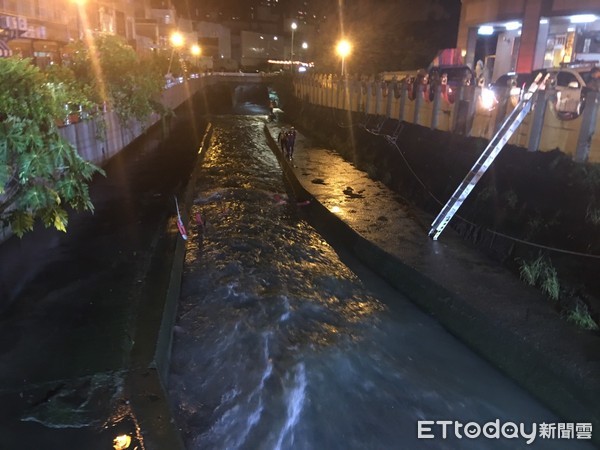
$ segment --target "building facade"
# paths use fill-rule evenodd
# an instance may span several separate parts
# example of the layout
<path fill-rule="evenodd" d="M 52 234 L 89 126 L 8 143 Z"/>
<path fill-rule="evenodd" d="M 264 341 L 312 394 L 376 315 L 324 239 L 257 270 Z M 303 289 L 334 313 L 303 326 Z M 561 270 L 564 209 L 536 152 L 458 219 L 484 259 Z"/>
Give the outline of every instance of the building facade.
<path fill-rule="evenodd" d="M 216 60 L 221 59 L 231 59 L 232 55 L 231 33 L 230 29 L 218 23 L 201 21 L 196 23 L 196 31 L 197 29 L 199 43 L 202 48 L 202 52 L 203 56 L 211 57 Z"/>
<path fill-rule="evenodd" d="M 75 11 L 77 5 L 61 0 L 35 1 L 31 0 L 0 0 L 0 56 L 19 55 L 32 58 L 42 66 L 54 61 L 60 61 L 61 48 L 71 40 L 76 38 L 77 29 Z"/>
<path fill-rule="evenodd" d="M 467 63 L 474 67 L 478 60 L 485 64 L 488 83 L 493 81 L 506 72 L 530 72 L 537 68 L 557 67 L 563 64 L 582 62 L 600 61 L 600 1 L 596 0 L 463 0 L 462 5 L 457 46 L 464 50 Z"/>
<path fill-rule="evenodd" d="M 37 66 L 42 67 L 55 63 L 61 63 L 68 55 L 68 44 L 84 38 L 86 33 L 106 33 L 121 36 L 141 54 L 170 48 L 169 36 L 181 26 L 186 34 L 186 41 L 195 43 L 198 39 L 190 20 L 179 25 L 176 10 L 170 0 L 0 0 L 0 57 L 17 56 L 32 59 Z"/>

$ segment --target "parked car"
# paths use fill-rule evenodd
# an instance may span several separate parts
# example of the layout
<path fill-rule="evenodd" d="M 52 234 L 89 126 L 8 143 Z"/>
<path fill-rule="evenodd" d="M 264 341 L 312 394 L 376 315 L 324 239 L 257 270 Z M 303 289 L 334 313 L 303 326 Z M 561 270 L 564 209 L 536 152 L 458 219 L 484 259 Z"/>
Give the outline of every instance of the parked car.
<path fill-rule="evenodd" d="M 429 82 L 432 87 L 430 91 L 430 98 L 433 99 L 434 92 L 433 87 L 444 78 L 446 78 L 447 88 L 447 97 L 449 102 L 453 103 L 459 87 L 466 84 L 469 85 L 475 83 L 475 74 L 469 66 L 465 65 L 443 65 L 441 66 L 434 66 L 430 67 L 428 72 L 429 78 Z"/>
<path fill-rule="evenodd" d="M 520 95 L 521 91 L 525 86 L 529 86 L 532 82 L 534 78 L 533 73 L 521 73 L 509 72 L 509 73 L 502 75 L 494 82 L 490 84 L 488 89 L 492 90 L 497 99 L 501 95 L 507 92 L 507 88 L 511 99 L 516 97 L 518 103 L 518 98 Z M 515 101 L 512 106 L 516 105 Z"/>
<path fill-rule="evenodd" d="M 586 86 L 591 76 L 591 70 L 594 64 L 586 64 L 584 65 L 566 67 L 554 69 L 548 69 L 551 78 L 550 81 L 557 91 L 555 106 L 556 112 L 560 119 L 566 120 L 574 118 L 580 115 L 584 108 L 585 104 L 585 95 L 588 90 Z"/>
<path fill-rule="evenodd" d="M 585 104 L 585 95 L 588 90 L 586 86 L 590 78 L 593 64 L 584 64 L 553 68 L 538 69 L 530 73 L 508 73 L 501 76 L 487 88 L 492 92 L 496 104 L 499 100 L 501 95 L 505 95 L 505 87 L 510 87 L 509 95 L 513 108 L 517 104 L 524 89 L 528 88 L 539 73 L 548 74 L 550 86 L 556 90 L 556 95 L 553 105 L 556 115 L 562 120 L 569 120 L 578 117 L 583 111 Z"/>
<path fill-rule="evenodd" d="M 500 76 L 492 83 L 483 90 L 481 95 L 482 101 L 482 105 L 485 109 L 492 110 L 507 94 L 511 105 L 514 108 L 520 100 L 522 92 L 530 86 L 540 72 L 544 75 L 545 71 L 541 69 L 530 73 L 523 73 L 509 72 Z"/>

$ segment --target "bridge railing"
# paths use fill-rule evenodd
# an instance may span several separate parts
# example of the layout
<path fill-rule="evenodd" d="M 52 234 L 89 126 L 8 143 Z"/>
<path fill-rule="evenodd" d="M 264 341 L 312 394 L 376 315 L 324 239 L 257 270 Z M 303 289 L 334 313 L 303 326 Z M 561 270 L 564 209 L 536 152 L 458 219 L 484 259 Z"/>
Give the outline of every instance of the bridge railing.
<path fill-rule="evenodd" d="M 334 75 L 310 75 L 294 77 L 294 92 L 297 97 L 312 104 L 405 121 L 438 130 L 451 132 L 469 136 L 491 139 L 504 119 L 514 107 L 518 100 L 509 88 L 497 90 L 494 98 L 490 102 L 489 91 L 480 86 L 465 85 L 452 88 L 445 84 L 422 84 L 412 78 L 401 81 L 377 81 L 370 79 L 343 79 Z M 595 133 L 600 127 L 600 116 L 598 112 L 600 96 L 595 90 L 587 92 L 584 103 L 572 114 L 563 114 L 556 106 L 561 94 L 549 85 L 545 90 L 536 93 L 535 106 L 508 143 L 526 148 L 530 151 L 548 151 L 558 149 L 569 155 L 578 162 L 600 162 L 600 133 Z"/>

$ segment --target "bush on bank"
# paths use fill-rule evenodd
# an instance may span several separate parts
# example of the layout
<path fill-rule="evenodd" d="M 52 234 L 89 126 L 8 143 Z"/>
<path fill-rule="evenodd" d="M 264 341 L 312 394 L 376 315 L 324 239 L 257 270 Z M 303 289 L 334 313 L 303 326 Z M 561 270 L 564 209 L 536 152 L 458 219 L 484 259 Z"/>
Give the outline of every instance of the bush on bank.
<path fill-rule="evenodd" d="M 27 60 L 12 58 L 0 58 L 0 85 L 4 86 L 0 93 L 0 168 L 0 218 L 2 226 L 9 226 L 16 235 L 20 236 L 33 229 L 35 221 L 39 219 L 46 226 L 65 231 L 68 223 L 67 208 L 94 210 L 89 195 L 87 183 L 99 169 L 82 159 L 71 145 L 59 135 L 55 119 L 62 115 L 66 92 L 51 85 L 41 71 Z"/>
<path fill-rule="evenodd" d="M 131 119 L 142 123 L 154 112 L 162 112 L 160 97 L 164 84 L 164 74 L 167 70 L 162 70 L 162 59 L 157 58 L 139 58 L 134 49 L 121 38 L 113 35 L 98 35 L 94 39 L 91 46 L 84 40 L 73 45 L 71 69 L 76 78 L 95 103 L 99 105 L 105 105 L 116 112 L 122 124 L 127 124 Z"/>
<path fill-rule="evenodd" d="M 106 106 L 115 111 L 123 126 L 132 120 L 142 123 L 154 112 L 165 113 L 159 100 L 164 83 L 163 59 L 141 60 L 130 46 L 118 36 L 97 35 L 90 47 L 84 42 L 73 44 L 71 64 L 67 66 L 52 65 L 43 71 L 32 64 L 30 60 L 13 57 L 0 59 L 0 85 L 4 86 L 0 94 L 0 228 L 8 227 L 19 237 L 32 230 L 37 221 L 66 233 L 68 222 L 68 209 L 94 211 L 87 188 L 95 173 L 103 173 L 101 169 L 82 159 L 72 145 L 59 135 L 57 125 L 63 123 L 70 104 L 101 120 L 100 115 Z"/>

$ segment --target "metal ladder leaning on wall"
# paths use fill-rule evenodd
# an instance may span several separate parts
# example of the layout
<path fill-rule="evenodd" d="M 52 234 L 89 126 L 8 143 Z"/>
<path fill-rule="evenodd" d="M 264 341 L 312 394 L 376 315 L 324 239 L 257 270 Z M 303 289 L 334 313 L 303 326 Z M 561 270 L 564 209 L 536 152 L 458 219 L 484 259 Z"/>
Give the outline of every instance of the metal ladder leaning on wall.
<path fill-rule="evenodd" d="M 517 105 L 504 121 L 501 126 L 464 179 L 433 222 L 430 230 L 428 234 L 433 240 L 437 240 L 440 235 L 480 179 L 491 165 L 506 143 L 514 133 L 532 108 L 533 98 L 533 94 L 539 89 L 544 89 L 547 76 L 542 83 L 539 82 L 542 76 L 541 72 L 536 78 Z"/>

